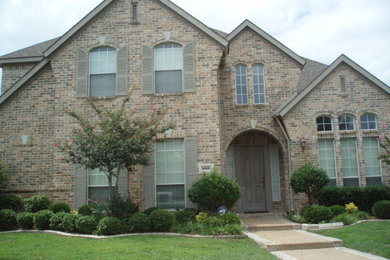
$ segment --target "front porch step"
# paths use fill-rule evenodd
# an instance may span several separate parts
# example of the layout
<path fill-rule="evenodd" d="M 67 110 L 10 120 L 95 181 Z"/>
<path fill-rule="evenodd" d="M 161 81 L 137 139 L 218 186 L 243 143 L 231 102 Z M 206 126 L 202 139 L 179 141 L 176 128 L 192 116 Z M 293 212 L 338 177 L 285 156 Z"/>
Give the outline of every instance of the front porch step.
<path fill-rule="evenodd" d="M 247 235 L 252 238 L 261 246 L 269 251 L 296 250 L 309 249 L 328 248 L 339 247 L 343 246 L 343 241 L 339 239 L 331 238 L 322 236 L 304 231 L 300 230 L 284 230 L 280 231 L 264 231 L 246 232 Z"/>
<path fill-rule="evenodd" d="M 301 224 L 294 223 L 284 218 L 283 216 L 279 215 L 266 215 L 260 216 L 246 215 L 242 217 L 241 218 L 243 224 L 247 230 L 252 232 L 257 231 L 271 231 L 294 230 L 299 230 L 303 229 Z"/>
<path fill-rule="evenodd" d="M 252 232 L 259 231 L 275 231 L 294 230 L 302 230 L 302 225 L 300 224 L 257 224 L 253 224 L 255 225 L 250 225 L 246 226 L 246 228 L 247 230 Z"/>

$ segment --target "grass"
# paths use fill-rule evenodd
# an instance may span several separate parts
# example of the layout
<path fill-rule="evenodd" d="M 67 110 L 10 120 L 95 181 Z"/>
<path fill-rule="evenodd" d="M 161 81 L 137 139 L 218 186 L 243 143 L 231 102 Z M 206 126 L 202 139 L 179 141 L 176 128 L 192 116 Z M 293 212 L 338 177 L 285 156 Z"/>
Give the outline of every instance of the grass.
<path fill-rule="evenodd" d="M 344 246 L 350 248 L 369 253 L 385 257 L 390 259 L 390 222 L 381 222 L 367 222 L 348 227 L 336 229 L 313 231 L 315 233 L 336 238 L 342 239 L 344 242 Z"/>
<path fill-rule="evenodd" d="M 72 238 L 46 234 L 22 233 L 14 234 L 0 234 L 0 259 L 160 259 L 158 260 L 167 259 L 278 259 L 259 247 L 252 240 L 246 239 L 202 239 L 178 237 L 148 236 L 144 236 L 106 239 L 100 240 L 84 238 Z"/>

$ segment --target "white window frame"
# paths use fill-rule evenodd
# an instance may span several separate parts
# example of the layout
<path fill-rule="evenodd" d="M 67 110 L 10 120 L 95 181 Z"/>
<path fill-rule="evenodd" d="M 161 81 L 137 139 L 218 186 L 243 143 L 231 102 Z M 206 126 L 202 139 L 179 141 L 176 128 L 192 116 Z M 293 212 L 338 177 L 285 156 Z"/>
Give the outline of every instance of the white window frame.
<path fill-rule="evenodd" d="M 343 176 L 341 177 L 344 179 L 351 179 L 358 178 L 359 187 L 361 187 L 360 174 L 359 159 L 357 143 L 357 138 L 341 138 L 340 141 L 340 147 L 341 167 Z M 356 156 L 357 172 L 357 176 L 350 177 L 345 177 L 344 175 L 343 158 L 342 153 L 341 140 L 345 140 L 343 139 L 354 139 L 355 141 L 355 150 Z M 345 186 L 344 183 L 343 186 Z"/>
<path fill-rule="evenodd" d="M 363 131 L 378 130 L 378 126 L 377 117 L 375 114 L 371 113 L 365 113 L 360 116 L 360 127 Z M 362 118 L 363 116 L 367 116 L 370 115 L 374 116 L 375 121 L 368 121 L 370 120 L 366 121 L 367 120 L 363 121 Z M 369 128 L 370 122 L 375 122 L 375 128 L 371 129 Z M 362 125 L 363 127 L 363 122 L 367 123 L 368 128 L 363 128 Z"/>
<path fill-rule="evenodd" d="M 265 72 L 265 68 L 263 64 L 255 64 L 252 66 L 253 88 L 253 104 L 258 105 L 262 105 L 266 104 L 267 100 L 266 93 Z M 264 93 L 261 93 L 260 88 L 261 90 L 261 84 L 258 83 L 257 86 L 258 84 L 259 93 L 256 93 L 255 91 L 256 87 L 255 83 L 255 79 L 256 75 L 258 78 L 262 77 L 263 79 L 263 84 Z M 255 68 L 257 68 L 258 67 L 262 67 L 262 71 L 263 73 L 261 75 L 256 73 L 255 75 Z M 260 96 L 259 97 L 259 102 L 258 103 L 254 100 L 256 100 L 256 95 Z M 264 95 L 264 102 L 261 102 L 261 94 L 262 95 Z M 258 81 L 259 83 L 259 80 Z"/>
<path fill-rule="evenodd" d="M 335 140 L 333 139 L 318 139 L 318 154 L 319 164 L 321 167 L 320 162 L 321 162 L 320 149 L 320 141 L 325 140 L 332 141 L 333 147 L 334 164 L 335 166 L 335 175 L 337 175 L 333 178 L 329 177 L 329 175 L 328 174 L 329 179 L 335 179 L 336 181 L 336 188 L 339 184 L 338 177 L 339 177 L 337 165 L 336 148 Z M 326 171 L 325 168 L 324 170 Z"/>
<path fill-rule="evenodd" d="M 117 56 L 118 53 L 116 49 L 112 47 L 108 46 L 100 46 L 90 50 L 88 54 L 88 96 L 93 97 L 91 96 L 91 79 L 92 75 L 108 75 L 113 74 L 115 75 L 115 79 L 114 92 L 115 92 L 113 96 L 117 95 L 116 94 L 117 88 L 117 78 L 118 74 L 117 61 L 118 57 Z M 104 49 L 102 48 L 106 48 L 115 52 L 115 73 L 91 73 L 92 61 L 91 62 L 92 53 L 93 53 L 100 49 Z M 94 97 L 98 97 L 96 96 L 92 96 Z"/>
<path fill-rule="evenodd" d="M 363 137 L 362 142 L 363 155 L 365 160 L 365 164 L 364 164 L 366 172 L 366 179 L 372 177 L 380 177 L 381 179 L 382 185 L 383 183 L 383 179 L 382 164 L 382 160 L 378 158 L 379 164 L 379 169 L 380 175 L 368 176 L 367 173 L 367 167 L 365 155 L 364 148 L 364 139 L 367 138 L 369 139 L 372 138 L 374 139 L 376 137 Z M 380 153 L 380 146 L 379 141 L 376 140 L 378 152 L 378 156 Z"/>
<path fill-rule="evenodd" d="M 333 125 L 333 121 L 332 117 L 325 115 L 321 115 L 316 118 L 316 123 L 317 132 L 333 132 L 334 127 Z M 318 129 L 319 123 L 317 121 L 319 118 L 325 119 L 323 118 L 329 118 L 330 120 L 330 122 L 331 130 L 325 130 L 325 126 L 329 124 L 326 124 L 323 119 L 322 122 L 319 124 L 323 126 L 324 130 L 320 131 Z"/>
<path fill-rule="evenodd" d="M 354 116 L 349 114 L 344 114 L 338 117 L 338 121 L 339 131 L 355 131 L 356 129 L 355 120 L 356 120 Z M 342 118 L 346 117 L 345 118 L 349 117 L 353 119 L 352 121 L 353 129 L 349 129 L 341 130 L 340 127 Z M 345 122 L 342 123 L 348 125 L 346 120 Z"/>
<path fill-rule="evenodd" d="M 244 64 L 238 64 L 236 65 L 235 66 L 235 91 L 236 101 L 236 105 L 240 106 L 244 106 L 248 105 L 249 100 L 248 93 L 248 77 L 247 66 Z M 243 76 L 245 76 L 245 82 L 246 94 L 242 94 L 242 87 L 244 86 L 243 83 L 240 83 L 241 91 L 239 95 L 238 92 L 238 87 L 237 76 L 238 76 L 242 79 Z M 239 104 L 238 101 L 238 97 L 241 96 L 243 97 L 246 96 L 246 103 L 243 103 Z M 241 74 L 241 70 L 239 74 L 237 68 L 239 67 L 244 67 L 245 69 L 245 74 Z"/>

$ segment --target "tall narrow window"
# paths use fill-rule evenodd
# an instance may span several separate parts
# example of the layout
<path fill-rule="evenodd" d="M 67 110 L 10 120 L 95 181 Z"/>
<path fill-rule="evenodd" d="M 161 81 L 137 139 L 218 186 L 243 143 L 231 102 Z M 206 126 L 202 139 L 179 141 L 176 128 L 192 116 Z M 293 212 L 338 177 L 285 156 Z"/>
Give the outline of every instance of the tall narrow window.
<path fill-rule="evenodd" d="M 235 67 L 236 71 L 236 91 L 237 105 L 244 105 L 248 104 L 248 100 L 247 81 L 247 69 L 245 65 L 239 65 Z"/>
<path fill-rule="evenodd" d="M 382 183 L 380 159 L 378 159 L 379 155 L 379 146 L 378 141 L 374 138 L 370 137 L 368 138 L 363 138 L 363 148 L 366 173 L 366 180 L 367 186 L 375 185 L 379 185 Z"/>
<path fill-rule="evenodd" d="M 351 138 L 347 138 L 345 139 L 341 139 L 340 141 L 341 149 L 342 165 L 342 169 L 344 184 L 344 186 L 359 186 L 359 174 L 358 161 L 357 154 L 356 139 Z"/>
<path fill-rule="evenodd" d="M 339 117 L 339 130 L 342 131 L 351 130 L 355 130 L 354 119 L 354 117 L 349 115 L 343 115 Z"/>
<path fill-rule="evenodd" d="M 332 119 L 330 117 L 326 116 L 321 116 L 316 119 L 317 127 L 317 131 L 320 132 L 325 132 L 332 131 Z"/>
<path fill-rule="evenodd" d="M 347 89 L 346 91 L 346 83 L 345 78 L 346 77 L 342 76 L 340 78 L 340 84 L 342 93 L 346 93 Z"/>
<path fill-rule="evenodd" d="M 103 172 L 97 169 L 93 169 L 95 170 L 88 170 L 88 199 L 91 199 L 95 201 L 98 200 L 107 200 L 109 197 L 109 185 L 107 175 Z M 114 186 L 116 182 L 116 180 L 115 176 L 112 181 Z"/>
<path fill-rule="evenodd" d="M 183 92 L 182 80 L 183 60 L 182 46 L 178 44 L 172 43 L 165 43 L 155 47 L 154 51 L 155 65 L 155 93 L 178 93 Z"/>
<path fill-rule="evenodd" d="M 377 128 L 377 123 L 376 116 L 374 114 L 366 113 L 361 116 L 361 129 L 364 130 L 376 130 Z"/>
<path fill-rule="evenodd" d="M 116 84 L 117 62 L 117 54 L 114 48 L 107 47 L 102 47 L 94 49 L 90 53 L 90 97 L 111 96 L 116 96 Z"/>
<path fill-rule="evenodd" d="M 254 96 L 254 104 L 265 104 L 266 102 L 266 93 L 265 89 L 264 72 L 264 66 L 259 64 L 253 66 L 253 76 Z"/>
<path fill-rule="evenodd" d="M 138 20 L 138 2 L 134 1 L 132 1 L 131 6 L 131 16 L 132 22 L 137 22 Z"/>
<path fill-rule="evenodd" d="M 334 144 L 333 140 L 329 139 L 318 140 L 319 146 L 319 151 L 320 167 L 325 170 L 330 180 L 328 186 L 336 186 L 337 184 L 337 171 L 335 159 L 335 155 Z"/>
<path fill-rule="evenodd" d="M 172 209 L 179 209 L 185 207 L 185 178 L 184 145 L 184 141 L 181 139 L 177 139 L 164 142 L 156 142 L 156 183 L 157 207 Z"/>
<path fill-rule="evenodd" d="M 279 201 L 281 200 L 280 179 L 279 156 L 279 152 L 278 145 L 276 144 L 272 144 L 270 150 L 270 160 L 271 172 L 272 192 L 272 197 L 273 201 Z"/>

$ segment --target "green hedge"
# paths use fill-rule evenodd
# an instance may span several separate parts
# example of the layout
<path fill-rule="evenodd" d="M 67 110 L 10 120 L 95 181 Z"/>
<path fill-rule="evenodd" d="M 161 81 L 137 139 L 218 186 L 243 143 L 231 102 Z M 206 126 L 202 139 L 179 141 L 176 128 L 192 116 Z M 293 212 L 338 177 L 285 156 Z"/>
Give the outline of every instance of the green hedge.
<path fill-rule="evenodd" d="M 384 200 L 390 200 L 390 187 L 382 185 L 382 186 L 355 187 L 331 187 L 322 189 L 319 194 L 318 198 L 318 203 L 321 205 L 328 206 L 339 205 L 344 206 L 349 203 L 353 202 L 359 209 L 363 211 L 370 212 L 374 204 L 379 201 Z"/>

